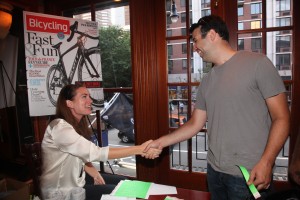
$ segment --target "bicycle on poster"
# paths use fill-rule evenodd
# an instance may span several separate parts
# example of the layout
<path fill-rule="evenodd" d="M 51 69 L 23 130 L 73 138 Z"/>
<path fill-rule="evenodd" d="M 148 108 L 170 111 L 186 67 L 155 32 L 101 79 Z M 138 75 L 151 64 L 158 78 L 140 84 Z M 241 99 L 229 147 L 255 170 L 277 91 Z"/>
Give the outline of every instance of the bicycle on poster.
<path fill-rule="evenodd" d="M 84 45 L 87 38 L 99 40 L 99 37 L 94 37 L 82 32 L 78 31 L 78 21 L 75 21 L 75 23 L 69 27 L 71 32 L 70 36 L 67 40 L 69 43 L 73 38 L 75 33 L 79 35 L 77 38 L 77 42 L 63 53 L 62 54 L 60 48 L 62 41 L 52 46 L 54 48 L 58 50 L 59 60 L 57 64 L 51 66 L 47 74 L 46 84 L 48 96 L 51 103 L 55 106 L 60 90 L 66 85 L 72 83 L 76 70 L 77 68 L 78 77 L 78 81 L 90 81 L 101 82 L 98 80 L 102 80 L 101 67 L 101 62 L 100 49 L 97 47 L 93 47 L 86 49 Z M 63 58 L 67 53 L 77 48 L 77 52 L 74 59 L 69 75 L 67 74 Z M 91 90 L 90 95 L 94 106 L 102 106 L 103 102 L 102 94 L 97 90 Z"/>

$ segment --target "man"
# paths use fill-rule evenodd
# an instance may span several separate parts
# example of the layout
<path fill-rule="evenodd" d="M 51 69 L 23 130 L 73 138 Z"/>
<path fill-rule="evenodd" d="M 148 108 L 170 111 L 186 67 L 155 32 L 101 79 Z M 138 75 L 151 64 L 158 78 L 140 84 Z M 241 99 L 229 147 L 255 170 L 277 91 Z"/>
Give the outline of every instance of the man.
<path fill-rule="evenodd" d="M 285 88 L 281 78 L 271 61 L 265 55 L 242 51 L 237 52 L 229 46 L 229 35 L 227 27 L 223 20 L 217 16 L 205 16 L 199 20 L 197 24 L 193 24 L 190 29 L 195 50 L 205 62 L 213 62 L 214 66 L 203 79 L 198 89 L 195 109 L 189 121 L 171 134 L 165 135 L 149 144 L 145 151 L 150 147 L 161 148 L 186 140 L 197 134 L 207 121 L 208 125 L 208 142 L 209 146 L 207 158 L 208 163 L 207 174 L 208 186 L 212 196 L 212 200 L 239 200 L 251 197 L 248 187 L 243 178 L 237 165 L 245 166 L 251 172 L 248 184 L 254 183 L 262 193 L 267 192 L 272 179 L 272 170 L 276 157 L 287 139 L 289 131 L 289 112 L 285 92 Z"/>

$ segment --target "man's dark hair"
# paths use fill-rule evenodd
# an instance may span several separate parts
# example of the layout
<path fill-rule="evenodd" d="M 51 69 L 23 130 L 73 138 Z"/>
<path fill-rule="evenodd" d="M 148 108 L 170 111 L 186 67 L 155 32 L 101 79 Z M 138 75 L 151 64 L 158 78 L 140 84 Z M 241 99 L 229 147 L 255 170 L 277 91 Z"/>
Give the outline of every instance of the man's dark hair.
<path fill-rule="evenodd" d="M 229 34 L 227 26 L 220 16 L 213 15 L 208 15 L 210 16 L 205 16 L 199 19 L 197 23 L 192 24 L 189 30 L 191 34 L 196 28 L 200 28 L 201 34 L 202 37 L 205 38 L 209 30 L 213 29 L 217 33 L 219 34 L 222 39 L 228 41 L 229 43 Z"/>

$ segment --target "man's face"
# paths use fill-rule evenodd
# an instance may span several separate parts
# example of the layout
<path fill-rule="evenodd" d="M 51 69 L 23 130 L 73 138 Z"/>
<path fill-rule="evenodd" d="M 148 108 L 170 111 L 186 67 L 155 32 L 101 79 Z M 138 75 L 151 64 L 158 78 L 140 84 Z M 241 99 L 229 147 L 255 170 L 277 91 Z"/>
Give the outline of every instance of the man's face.
<path fill-rule="evenodd" d="M 193 46 L 193 50 L 198 53 L 201 58 L 204 59 L 205 59 L 205 51 L 207 44 L 207 37 L 203 38 L 202 39 L 200 28 L 196 28 L 192 33 Z"/>

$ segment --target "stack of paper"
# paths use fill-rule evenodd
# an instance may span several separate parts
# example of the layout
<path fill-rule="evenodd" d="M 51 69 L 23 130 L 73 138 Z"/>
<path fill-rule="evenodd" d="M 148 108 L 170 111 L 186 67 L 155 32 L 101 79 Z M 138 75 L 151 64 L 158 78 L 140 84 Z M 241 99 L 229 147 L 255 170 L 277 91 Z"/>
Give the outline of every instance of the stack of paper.
<path fill-rule="evenodd" d="M 173 194 L 177 194 L 177 190 L 176 187 L 152 183 L 150 182 L 137 181 L 123 180 L 125 181 L 120 181 L 119 183 L 111 194 L 111 196 L 126 197 L 148 199 L 150 195 L 154 195 Z"/>

